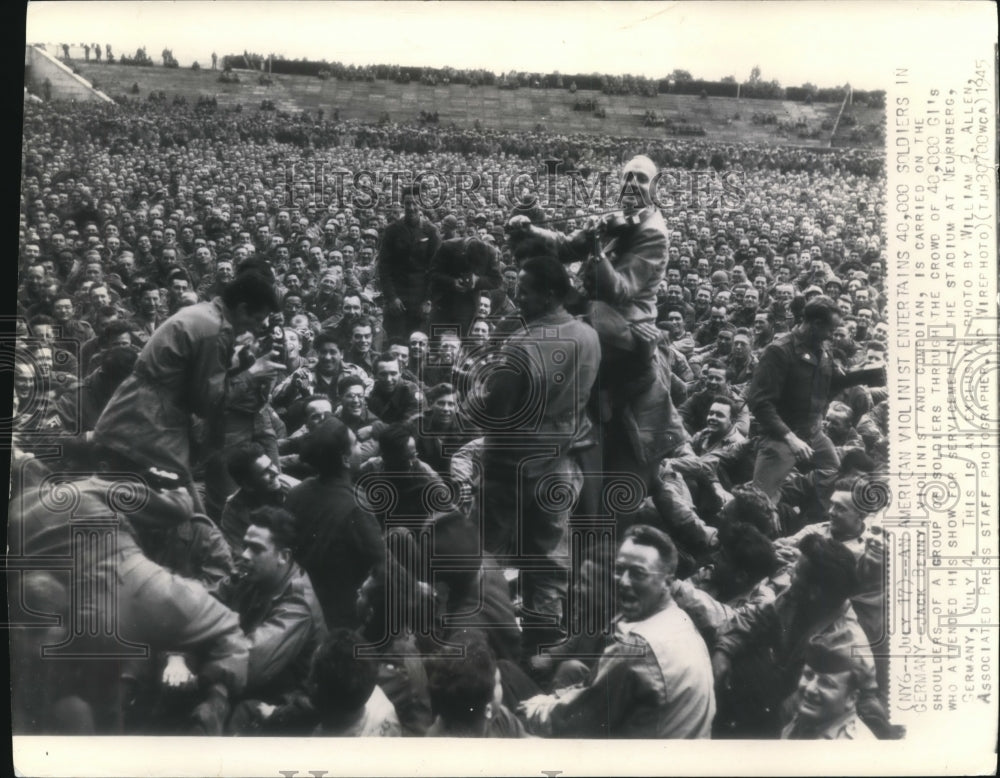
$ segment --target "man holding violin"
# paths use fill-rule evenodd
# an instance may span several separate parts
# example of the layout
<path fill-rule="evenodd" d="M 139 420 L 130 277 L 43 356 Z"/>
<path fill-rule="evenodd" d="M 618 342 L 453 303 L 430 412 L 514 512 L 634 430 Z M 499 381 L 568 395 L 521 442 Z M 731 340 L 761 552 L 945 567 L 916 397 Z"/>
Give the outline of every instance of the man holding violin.
<path fill-rule="evenodd" d="M 584 260 L 580 272 L 586 297 L 575 308 L 598 333 L 603 354 L 595 408 L 604 429 L 604 471 L 640 472 L 653 487 L 658 463 L 662 457 L 688 439 L 669 400 L 669 360 L 661 332 L 656 328 L 658 287 L 665 277 L 670 235 L 660 211 L 654 205 L 649 190 L 659 171 L 650 158 L 639 154 L 624 166 L 619 200 L 623 211 L 591 219 L 583 228 L 568 236 L 532 226 L 526 217 L 514 217 L 508 225 L 515 256 L 520 259 L 540 253 L 554 254 L 566 264 Z"/>

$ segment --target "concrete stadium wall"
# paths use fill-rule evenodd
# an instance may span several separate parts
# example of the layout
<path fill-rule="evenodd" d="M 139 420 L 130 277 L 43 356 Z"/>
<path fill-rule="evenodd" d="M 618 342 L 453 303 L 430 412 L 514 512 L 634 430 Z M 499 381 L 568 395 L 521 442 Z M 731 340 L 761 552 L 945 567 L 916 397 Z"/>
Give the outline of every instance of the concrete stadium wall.
<path fill-rule="evenodd" d="M 47 78 L 51 84 L 51 93 L 52 99 L 64 100 L 114 102 L 111 98 L 100 90 L 94 89 L 90 81 L 72 72 L 72 70 L 49 53 L 32 46 L 25 46 L 25 57 L 26 86 L 30 86 L 33 92 L 39 95 L 43 94 L 43 85 Z"/>

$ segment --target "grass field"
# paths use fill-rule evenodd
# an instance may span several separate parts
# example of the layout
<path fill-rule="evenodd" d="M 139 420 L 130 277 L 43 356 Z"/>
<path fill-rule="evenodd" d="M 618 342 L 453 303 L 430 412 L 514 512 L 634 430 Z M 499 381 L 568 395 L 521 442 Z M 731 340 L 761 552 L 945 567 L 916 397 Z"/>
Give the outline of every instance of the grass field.
<path fill-rule="evenodd" d="M 438 112 L 440 123 L 472 127 L 477 119 L 482 127 L 511 130 L 530 130 L 540 123 L 549 132 L 609 134 L 655 138 L 669 135 L 663 127 L 645 127 L 641 119 L 648 110 L 660 118 L 704 127 L 707 138 L 728 141 L 823 146 L 829 144 L 830 131 L 823 131 L 819 139 L 804 139 L 770 125 L 752 123 L 753 113 L 774 114 L 780 122 L 794 122 L 803 117 L 811 128 L 818 128 L 825 119 L 833 120 L 840 105 L 709 97 L 705 99 L 687 95 L 609 96 L 596 92 L 541 89 L 501 90 L 495 87 L 470 87 L 466 85 L 432 86 L 381 81 L 371 82 L 338 81 L 299 76 L 272 75 L 273 85 L 260 86 L 257 72 L 237 71 L 242 83 L 230 84 L 218 82 L 219 71 L 109 65 L 74 61 L 80 73 L 112 97 L 130 93 L 133 83 L 139 84 L 139 98 L 144 100 L 151 91 L 164 91 L 169 99 L 183 94 L 191 103 L 200 96 L 215 97 L 222 107 L 243 103 L 245 109 L 257 109 L 263 100 L 271 100 L 277 109 L 290 112 L 324 109 L 329 117 L 336 108 L 342 118 L 374 121 L 386 113 L 393 122 L 417 121 L 420 111 Z M 573 109 L 574 102 L 593 98 L 606 113 L 606 118 Z"/>

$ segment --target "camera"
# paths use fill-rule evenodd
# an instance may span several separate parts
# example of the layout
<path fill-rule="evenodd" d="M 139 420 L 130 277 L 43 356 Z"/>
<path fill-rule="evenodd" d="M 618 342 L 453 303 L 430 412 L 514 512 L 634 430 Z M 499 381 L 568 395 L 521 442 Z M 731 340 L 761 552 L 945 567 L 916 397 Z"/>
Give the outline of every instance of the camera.
<path fill-rule="evenodd" d="M 270 360 L 283 363 L 286 359 L 285 342 L 284 330 L 282 325 L 271 320 L 269 323 L 268 333 L 261 339 L 261 346 L 260 353 L 267 356 Z"/>

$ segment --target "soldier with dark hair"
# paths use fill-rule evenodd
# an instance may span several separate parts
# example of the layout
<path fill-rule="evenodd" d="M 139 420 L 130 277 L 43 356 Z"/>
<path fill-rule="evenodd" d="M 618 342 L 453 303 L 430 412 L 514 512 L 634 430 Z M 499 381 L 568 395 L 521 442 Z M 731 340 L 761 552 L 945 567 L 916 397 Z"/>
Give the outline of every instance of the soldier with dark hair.
<path fill-rule="evenodd" d="M 879 696 L 874 663 L 868 638 L 858 621 L 850 600 L 858 587 L 855 557 L 843 544 L 811 533 L 798 545 L 801 555 L 790 573 L 790 585 L 772 601 L 737 615 L 720 634 L 713 651 L 712 662 L 721 708 L 716 730 L 726 737 L 775 736 L 781 728 L 781 704 L 795 690 L 804 662 L 803 650 L 814 635 L 846 633 L 862 672 L 860 710 L 867 723 L 881 735 L 890 735 L 888 716 Z"/>
<path fill-rule="evenodd" d="M 565 311 L 564 302 L 571 288 L 565 268 L 553 257 L 537 257 L 524 262 L 519 275 L 518 302 L 526 326 L 509 338 L 500 352 L 501 369 L 495 370 L 486 388 L 486 408 L 496 427 L 486 431 L 484 458 L 484 527 L 486 549 L 503 557 L 528 554 L 546 557 L 556 569 L 566 566 L 568 516 L 583 486 L 579 452 L 585 446 L 592 427 L 585 408 L 601 361 L 597 332 Z M 524 605 L 534 613 L 561 618 L 567 582 L 558 572 L 522 570 Z M 572 494 L 572 500 L 558 507 L 546 505 L 537 486 L 546 479 L 554 479 Z"/>
<path fill-rule="evenodd" d="M 403 218 L 387 227 L 382 239 L 377 260 L 377 272 L 385 302 L 384 328 L 388 337 L 407 337 L 414 329 L 422 329 L 430 311 L 430 275 L 431 263 L 441 243 L 437 228 L 420 214 L 420 187 L 407 187 L 402 192 Z"/>
<path fill-rule="evenodd" d="M 378 523 L 372 514 L 359 505 L 356 492 L 350 478 L 349 461 L 357 445 L 356 435 L 338 419 L 330 418 L 321 423 L 302 446 L 301 459 L 318 474 L 291 489 L 286 496 L 285 506 L 297 519 L 294 557 L 309 574 L 314 585 L 327 623 L 330 627 L 359 625 L 355 604 L 355 594 L 373 566 L 385 564 L 386 551 Z"/>
<path fill-rule="evenodd" d="M 96 424 L 93 440 L 102 447 L 124 454 L 140 462 L 185 474 L 191 484 L 191 415 L 218 422 L 228 395 L 234 392 L 234 384 L 274 375 L 282 366 L 262 358 L 241 373 L 232 377 L 229 372 L 236 336 L 247 331 L 255 332 L 278 306 L 274 291 L 266 279 L 248 273 L 240 276 L 224 290 L 223 297 L 184 308 L 157 329 L 139 355 L 133 373 L 120 385 Z"/>
<path fill-rule="evenodd" d="M 681 608 L 690 616 L 710 647 L 714 645 L 721 631 L 725 631 L 738 614 L 773 600 L 777 593 L 775 585 L 768 580 L 779 570 L 780 564 L 772 542 L 751 524 L 739 521 L 728 521 L 719 531 L 719 545 L 696 574 L 685 580 L 676 580 L 672 586 L 672 595 Z"/>
<path fill-rule="evenodd" d="M 455 638 L 464 649 L 462 658 L 451 657 L 443 653 L 428 660 L 428 676 L 431 704 L 436 720 L 427 732 L 428 737 L 526 737 L 524 727 L 501 702 L 500 670 L 484 635 L 477 630 L 468 630 Z"/>
<path fill-rule="evenodd" d="M 423 396 L 417 385 L 402 378 L 400 360 L 393 354 L 387 352 L 374 359 L 374 383 L 367 399 L 367 408 L 382 421 L 389 424 L 408 420 L 420 411 Z"/>
<path fill-rule="evenodd" d="M 376 357 L 378 352 L 373 349 L 375 334 L 375 323 L 370 317 L 363 315 L 353 321 L 350 327 L 350 337 L 349 346 L 345 352 L 345 356 L 348 362 L 362 369 L 370 376 L 374 375 Z"/>
<path fill-rule="evenodd" d="M 389 737 L 402 735 L 399 718 L 393 705 L 376 682 L 379 666 L 378 659 L 360 657 L 358 651 L 364 641 L 354 632 L 345 628 L 339 628 L 331 631 L 313 656 L 309 681 L 309 695 L 318 723 L 312 735 L 346 737 Z"/>
<path fill-rule="evenodd" d="M 502 282 L 499 267 L 499 254 L 494 247 L 475 238 L 457 238 L 443 242 L 431 262 L 429 292 L 432 302 L 430 321 L 432 328 L 446 326 L 456 329 L 460 337 L 465 338 L 473 318 L 477 315 L 481 295 L 485 292 L 498 289 Z"/>
<path fill-rule="evenodd" d="M 839 463 L 835 447 L 822 429 L 823 414 L 833 395 L 841 389 L 860 384 L 885 385 L 885 367 L 846 373 L 835 366 L 827 345 L 841 317 L 835 302 L 821 295 L 804 305 L 802 322 L 791 332 L 775 340 L 761 355 L 747 394 L 748 405 L 760 425 L 763 437 L 757 456 L 753 482 L 774 499 L 785 478 L 797 464 L 811 463 L 816 502 L 823 506 L 828 505 Z"/>
<path fill-rule="evenodd" d="M 230 728 L 239 731 L 258 716 L 266 721 L 276 706 L 286 702 L 291 695 L 305 691 L 310 659 L 326 632 L 322 611 L 309 577 L 293 559 L 293 550 L 297 544 L 296 519 L 280 507 L 266 506 L 253 511 L 242 541 L 241 551 L 236 559 L 237 573 L 220 585 L 216 596 L 239 615 L 240 625 L 250 642 L 250 650 L 246 696 L 235 713 Z"/>
<path fill-rule="evenodd" d="M 474 436 L 469 421 L 459 406 L 458 397 L 454 386 L 449 383 L 441 383 L 428 390 L 426 397 L 427 407 L 415 421 L 414 425 L 418 452 L 421 459 L 437 471 L 443 477 L 449 476 L 451 455 Z"/>
<path fill-rule="evenodd" d="M 78 392 L 66 392 L 57 400 L 56 408 L 63 421 L 65 429 L 83 433 L 93 430 L 101 414 L 117 388 L 132 372 L 138 356 L 138 350 L 130 346 L 112 346 L 102 353 L 99 365 L 81 383 Z"/>
<path fill-rule="evenodd" d="M 265 505 L 282 505 L 287 487 L 281 478 L 279 468 L 260 444 L 251 441 L 234 448 L 226 456 L 226 465 L 230 476 L 238 489 L 227 498 L 220 519 L 220 526 L 226 540 L 235 555 L 242 550 L 243 537 L 250 523 L 250 514 L 256 509 Z"/>

